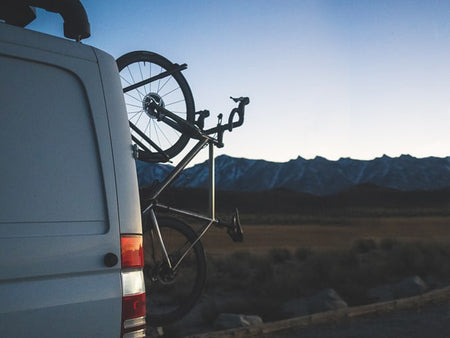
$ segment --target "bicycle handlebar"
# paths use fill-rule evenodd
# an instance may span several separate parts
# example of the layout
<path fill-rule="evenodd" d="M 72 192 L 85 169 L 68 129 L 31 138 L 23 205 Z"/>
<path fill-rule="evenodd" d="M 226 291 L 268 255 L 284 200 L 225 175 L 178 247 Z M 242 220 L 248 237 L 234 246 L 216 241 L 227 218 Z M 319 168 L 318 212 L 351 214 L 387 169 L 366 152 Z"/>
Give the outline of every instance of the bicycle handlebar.
<path fill-rule="evenodd" d="M 250 101 L 248 97 L 242 97 L 236 98 L 230 97 L 234 102 L 239 103 L 237 108 L 233 108 L 229 115 L 227 124 L 222 125 L 222 114 L 219 115 L 219 120 L 217 126 L 213 128 L 203 131 L 204 133 L 208 135 L 217 133 L 217 147 L 223 147 L 223 134 L 225 130 L 231 131 L 235 128 L 241 126 L 244 122 L 245 106 L 249 104 Z M 238 115 L 238 120 L 234 121 L 236 114 Z"/>
<path fill-rule="evenodd" d="M 197 113 L 201 115 L 195 124 L 185 120 L 168 110 L 158 105 L 152 100 L 147 103 L 148 107 L 153 111 L 153 115 L 160 121 L 164 122 L 176 130 L 195 139 L 208 139 L 219 147 L 223 147 L 223 133 L 227 130 L 231 132 L 234 128 L 241 126 L 244 122 L 245 107 L 250 101 L 248 97 L 242 97 L 236 98 L 230 97 L 234 102 L 239 103 L 237 107 L 232 109 L 228 118 L 228 123 L 223 125 L 222 124 L 222 114 L 218 115 L 219 120 L 217 126 L 207 130 L 203 130 L 204 120 L 209 115 L 209 111 L 202 111 Z M 217 134 L 217 138 L 210 137 L 211 134 Z M 237 121 L 234 121 L 236 114 L 238 117 Z"/>

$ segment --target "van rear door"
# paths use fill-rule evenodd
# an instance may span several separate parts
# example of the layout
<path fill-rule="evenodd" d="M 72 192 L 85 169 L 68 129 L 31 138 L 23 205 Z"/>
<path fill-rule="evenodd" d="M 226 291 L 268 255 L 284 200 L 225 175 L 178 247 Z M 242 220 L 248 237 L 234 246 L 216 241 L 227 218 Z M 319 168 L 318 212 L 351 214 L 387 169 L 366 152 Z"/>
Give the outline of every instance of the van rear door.
<path fill-rule="evenodd" d="M 0 144 L 0 299 L 0 337 L 119 337 L 121 328 L 120 232 L 113 159 L 108 121 L 97 58 L 92 48 L 71 42 L 18 28 L 0 24 L 0 63 L 2 71 L 1 81 Z M 113 266 L 106 266 L 104 260 L 107 253 L 115 254 L 120 261 Z"/>

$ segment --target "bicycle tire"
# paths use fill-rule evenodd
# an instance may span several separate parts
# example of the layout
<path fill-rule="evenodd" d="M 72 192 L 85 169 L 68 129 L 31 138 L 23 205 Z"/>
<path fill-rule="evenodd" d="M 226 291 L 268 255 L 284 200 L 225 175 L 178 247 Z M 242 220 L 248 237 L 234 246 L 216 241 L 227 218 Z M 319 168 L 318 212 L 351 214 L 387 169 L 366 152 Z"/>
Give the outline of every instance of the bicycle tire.
<path fill-rule="evenodd" d="M 145 103 L 150 99 L 186 120 L 193 123 L 195 118 L 195 105 L 191 90 L 183 74 L 178 70 L 164 77 L 124 93 L 128 119 L 143 133 L 154 142 L 159 149 L 149 143 L 134 130 L 130 127 L 130 131 L 139 148 L 142 160 L 150 162 L 165 162 L 179 154 L 185 147 L 189 140 L 189 136 L 185 135 L 158 119 Z M 173 69 L 175 65 L 163 56 L 149 51 L 134 51 L 117 58 L 117 63 L 123 89 L 151 77 Z"/>
<path fill-rule="evenodd" d="M 192 309 L 199 298 L 204 288 L 206 280 L 206 260 L 203 247 L 199 241 L 193 246 L 189 253 L 182 261 L 175 274 L 170 273 L 163 259 L 155 229 L 144 230 L 144 276 L 146 285 L 147 313 L 147 324 L 154 326 L 163 326 L 174 322 L 180 319 Z M 162 217 L 157 220 L 169 257 L 173 258 L 181 255 L 180 251 L 186 244 L 190 246 L 198 237 L 189 225 L 175 218 L 167 217 Z"/>

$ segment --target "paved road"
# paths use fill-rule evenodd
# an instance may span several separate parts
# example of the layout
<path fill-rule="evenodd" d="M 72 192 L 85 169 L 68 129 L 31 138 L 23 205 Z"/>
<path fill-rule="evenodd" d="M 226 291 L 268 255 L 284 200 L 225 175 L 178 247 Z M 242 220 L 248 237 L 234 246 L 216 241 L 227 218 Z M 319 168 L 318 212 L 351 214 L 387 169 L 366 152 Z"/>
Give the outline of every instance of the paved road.
<path fill-rule="evenodd" d="M 450 301 L 438 305 L 428 306 L 419 310 L 417 309 L 397 311 L 376 316 L 362 317 L 346 322 L 333 325 L 327 325 L 319 326 L 282 333 L 275 334 L 271 334 L 270 337 L 279 338 L 291 338 L 295 337 L 308 338 L 400 338 L 450 338 Z"/>

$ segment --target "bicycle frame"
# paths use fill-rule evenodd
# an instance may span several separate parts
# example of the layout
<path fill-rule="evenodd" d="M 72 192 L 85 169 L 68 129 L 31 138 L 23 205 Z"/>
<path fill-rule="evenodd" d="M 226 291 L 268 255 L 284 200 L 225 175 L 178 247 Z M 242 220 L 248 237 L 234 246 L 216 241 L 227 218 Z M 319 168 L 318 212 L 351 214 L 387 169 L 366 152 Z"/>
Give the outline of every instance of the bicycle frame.
<path fill-rule="evenodd" d="M 220 225 L 226 225 L 215 218 L 215 190 L 214 167 L 214 145 L 209 137 L 206 137 L 199 141 L 192 149 L 169 174 L 165 179 L 155 187 L 150 198 L 151 200 L 150 205 L 141 213 L 145 216 L 149 213 L 153 228 L 156 230 L 161 248 L 169 268 L 176 270 L 178 266 L 187 254 L 203 236 L 213 224 Z M 177 178 L 182 171 L 203 148 L 207 144 L 209 144 L 209 198 L 210 204 L 209 213 L 209 217 L 200 214 L 185 210 L 174 208 L 167 205 L 161 204 L 156 200 L 161 193 Z M 155 209 L 174 212 L 181 215 L 188 216 L 201 220 L 209 222 L 199 230 L 197 238 L 185 251 L 176 263 L 170 261 L 159 227 L 155 211 Z"/>
<path fill-rule="evenodd" d="M 242 229 L 239 222 L 239 217 L 236 209 L 232 224 L 220 221 L 215 216 L 215 169 L 214 146 L 223 147 L 222 139 L 224 130 L 230 130 L 243 124 L 244 114 L 244 106 L 250 102 L 248 98 L 232 99 L 239 104 L 238 108 L 234 108 L 230 114 L 227 125 L 221 125 L 221 116 L 217 126 L 204 132 L 197 126 L 192 124 L 180 118 L 171 112 L 151 102 L 149 104 L 159 119 L 170 125 L 175 129 L 187 134 L 191 137 L 199 140 L 195 146 L 191 149 L 167 176 L 163 181 L 156 185 L 151 194 L 149 206 L 144 209 L 142 213 L 144 218 L 149 214 L 153 227 L 158 235 L 158 239 L 169 268 L 175 270 L 187 254 L 203 236 L 213 224 L 219 226 L 223 226 L 228 228 L 228 234 L 236 241 L 242 241 Z M 208 143 L 209 147 L 209 217 L 189 211 L 175 208 L 160 203 L 156 200 L 160 195 L 180 174 L 192 160 Z M 186 250 L 175 265 L 171 262 L 164 243 L 160 230 L 155 212 L 156 209 L 173 212 L 182 215 L 206 221 L 208 222 L 197 233 L 197 238 Z M 217 139 L 207 134 L 217 133 Z M 238 114 L 238 121 L 233 122 L 234 116 Z"/>

